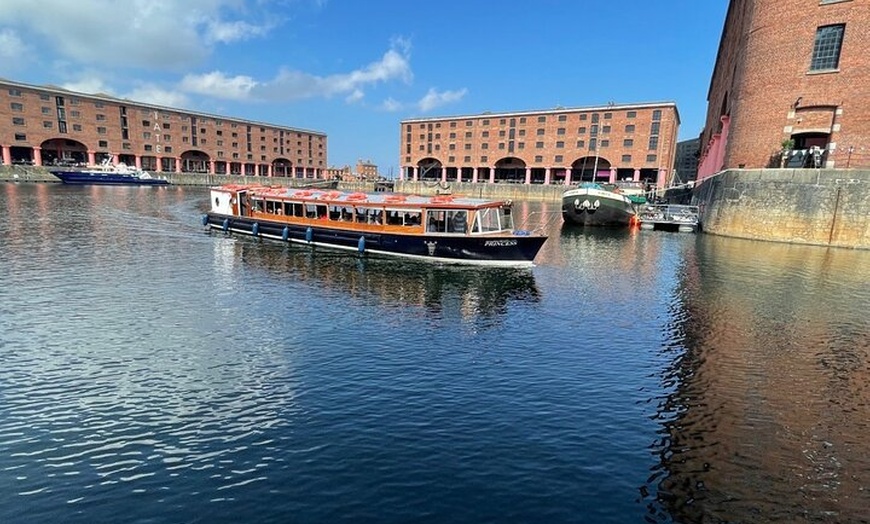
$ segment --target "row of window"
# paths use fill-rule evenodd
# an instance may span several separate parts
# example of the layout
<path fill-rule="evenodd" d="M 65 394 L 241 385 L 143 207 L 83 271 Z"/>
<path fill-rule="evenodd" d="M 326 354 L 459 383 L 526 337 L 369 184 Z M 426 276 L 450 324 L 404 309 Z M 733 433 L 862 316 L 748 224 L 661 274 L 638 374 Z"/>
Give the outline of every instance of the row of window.
<path fill-rule="evenodd" d="M 632 155 L 626 154 L 621 156 L 621 160 L 622 164 L 628 164 L 632 162 Z M 657 154 L 648 154 L 646 157 L 646 163 L 655 163 L 657 160 Z M 555 155 L 553 158 L 553 164 L 560 164 L 564 162 L 564 155 Z M 539 164 L 544 162 L 544 158 L 541 154 L 534 157 L 534 162 Z M 472 156 L 463 156 L 463 163 L 468 164 L 472 162 Z M 489 163 L 488 156 L 479 156 L 479 162 L 484 163 Z M 456 156 L 448 156 L 448 163 L 456 163 Z M 411 157 L 407 156 L 405 158 L 405 162 L 409 164 L 412 162 Z"/>
<path fill-rule="evenodd" d="M 520 126 L 527 123 L 527 117 L 514 117 L 512 118 L 502 118 L 498 120 L 498 125 L 504 126 L 509 124 L 512 128 L 519 122 Z M 602 117 L 600 113 L 580 113 L 577 118 L 581 121 L 585 121 L 590 120 L 594 124 L 599 122 Z M 423 129 L 441 128 L 441 122 L 431 122 L 429 123 L 420 123 L 419 127 Z M 662 111 L 657 109 L 652 111 L 652 120 L 656 121 L 660 121 L 662 116 Z M 636 111 L 626 111 L 625 117 L 631 119 L 638 117 Z M 557 122 L 568 122 L 568 115 L 556 115 Z M 537 123 L 546 123 L 548 118 L 547 115 L 541 115 L 536 118 Z M 480 119 L 481 126 L 489 126 L 491 123 L 491 119 Z M 613 116 L 613 112 L 607 112 L 603 114 L 603 120 L 610 120 Z M 474 125 L 475 120 L 465 120 L 465 127 L 471 127 Z M 455 120 L 448 123 L 449 128 L 456 128 L 458 124 Z M 412 129 L 412 125 L 408 124 L 406 128 L 409 133 Z"/>
<path fill-rule="evenodd" d="M 587 130 L 592 135 L 611 133 L 611 126 L 607 125 L 599 127 L 596 123 L 589 128 L 582 126 L 577 128 L 577 135 L 587 134 Z M 512 137 L 517 136 L 522 137 L 526 136 L 525 129 L 514 131 L 498 130 L 498 138 Z M 419 140 L 441 140 L 441 133 L 420 133 Z M 660 122 L 653 122 L 651 125 L 651 134 L 659 134 Z M 637 130 L 634 124 L 629 124 L 624 127 L 625 133 L 633 133 Z M 541 127 L 536 130 L 536 136 L 545 136 L 547 131 Z M 566 128 L 557 128 L 556 135 L 567 135 Z M 474 139 L 473 132 L 469 131 L 464 134 L 464 139 Z M 490 132 L 488 131 L 481 131 L 481 138 L 490 138 Z M 457 133 L 451 131 L 448 135 L 449 139 L 456 139 Z M 406 134 L 406 141 L 411 143 L 411 134 Z"/>
<path fill-rule="evenodd" d="M 606 139 L 599 140 L 591 137 L 588 141 L 584 140 L 576 140 L 576 148 L 581 149 L 586 148 L 588 143 L 588 150 L 594 150 L 597 148 L 607 148 L 611 145 L 610 140 Z M 500 150 L 508 149 L 512 151 L 515 145 L 518 150 L 525 150 L 525 142 L 499 142 L 497 148 Z M 441 151 L 441 144 L 422 144 L 418 147 L 420 151 L 432 150 Z M 656 150 L 658 147 L 659 136 L 650 136 L 648 142 L 648 150 Z M 622 148 L 630 148 L 634 147 L 634 139 L 627 138 L 623 140 Z M 562 149 L 566 147 L 564 141 L 555 141 L 555 148 Z M 545 142 L 539 141 L 533 146 L 537 149 L 545 149 Z M 470 142 L 462 145 L 465 150 L 472 150 L 473 146 Z M 480 149 L 485 150 L 489 149 L 489 143 L 480 143 Z M 450 143 L 447 149 L 452 151 L 456 149 L 456 144 Z M 406 153 L 410 153 L 410 144 L 407 144 Z"/>

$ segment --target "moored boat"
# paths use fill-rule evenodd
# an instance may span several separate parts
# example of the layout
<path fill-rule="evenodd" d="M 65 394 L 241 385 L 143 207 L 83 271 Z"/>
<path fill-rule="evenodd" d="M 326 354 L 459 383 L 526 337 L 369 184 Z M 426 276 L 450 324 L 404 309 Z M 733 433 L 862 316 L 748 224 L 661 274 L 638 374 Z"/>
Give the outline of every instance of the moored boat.
<path fill-rule="evenodd" d="M 641 207 L 638 213 L 638 219 L 641 229 L 651 229 L 668 231 L 687 232 L 697 232 L 699 228 L 700 220 L 699 206 L 670 204 L 648 204 Z"/>
<path fill-rule="evenodd" d="M 562 216 L 565 223 L 587 226 L 607 226 L 614 227 L 629 226 L 636 214 L 635 206 L 631 199 L 617 190 L 609 190 L 600 184 L 591 182 L 583 182 L 576 187 L 565 191 L 562 196 Z"/>
<path fill-rule="evenodd" d="M 211 209 L 203 217 L 203 224 L 207 229 L 374 254 L 408 257 L 450 263 L 462 263 L 501 266 L 531 266 L 547 237 L 539 232 L 514 228 L 511 202 L 455 196 L 421 196 L 390 193 L 363 193 L 231 184 L 210 188 Z"/>
<path fill-rule="evenodd" d="M 152 176 L 146 171 L 121 163 L 113 165 L 105 161 L 99 166 L 94 166 L 82 169 L 51 169 L 50 172 L 65 184 L 82 185 L 164 185 L 169 184 L 167 179 Z"/>

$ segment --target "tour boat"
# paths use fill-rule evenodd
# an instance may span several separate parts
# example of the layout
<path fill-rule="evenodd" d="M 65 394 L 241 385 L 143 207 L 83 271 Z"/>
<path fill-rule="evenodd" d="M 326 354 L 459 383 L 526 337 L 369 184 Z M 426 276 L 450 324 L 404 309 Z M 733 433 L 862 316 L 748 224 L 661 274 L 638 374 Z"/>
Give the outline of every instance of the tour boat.
<path fill-rule="evenodd" d="M 167 179 L 152 176 L 146 171 L 121 163 L 113 165 L 107 160 L 100 165 L 81 169 L 53 169 L 49 171 L 65 184 L 84 185 L 164 185 L 169 184 Z"/>
<path fill-rule="evenodd" d="M 587 226 L 629 226 L 635 218 L 636 214 L 635 206 L 633 200 L 615 188 L 611 190 L 599 184 L 585 181 L 574 188 L 565 191 L 562 196 L 562 215 L 565 223 Z"/>
<path fill-rule="evenodd" d="M 208 229 L 291 242 L 349 250 L 365 253 L 406 257 L 448 263 L 461 263 L 500 266 L 531 266 L 547 237 L 539 231 L 516 229 L 513 222 L 511 202 L 448 195 L 432 196 L 405 195 L 393 193 L 368 193 L 230 184 L 210 188 L 210 211 L 203 216 L 203 223 Z"/>

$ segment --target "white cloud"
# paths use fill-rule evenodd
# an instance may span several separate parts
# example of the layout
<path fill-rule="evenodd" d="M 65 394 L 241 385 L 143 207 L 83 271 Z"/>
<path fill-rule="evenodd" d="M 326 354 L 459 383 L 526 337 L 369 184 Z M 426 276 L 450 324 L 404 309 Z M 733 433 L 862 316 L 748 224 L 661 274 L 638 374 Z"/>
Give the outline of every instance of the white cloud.
<path fill-rule="evenodd" d="M 155 85 L 144 84 L 123 95 L 123 98 L 140 102 L 169 107 L 178 108 L 191 107 L 190 101 L 186 95 L 177 91 L 167 90 Z"/>
<path fill-rule="evenodd" d="M 381 59 L 362 68 L 347 73 L 324 76 L 312 75 L 304 72 L 287 70 L 280 72 L 278 76 L 270 82 L 263 84 L 256 94 L 262 98 L 272 100 L 294 100 L 321 96 L 328 97 L 354 92 L 372 84 L 394 80 L 410 82 L 413 77 L 407 56 L 394 49 L 389 49 Z"/>
<path fill-rule="evenodd" d="M 357 89 L 345 98 L 345 101 L 350 104 L 355 103 L 360 101 L 364 98 L 364 94 L 362 90 Z"/>
<path fill-rule="evenodd" d="M 248 99 L 252 90 L 257 86 L 257 82 L 249 76 L 239 75 L 230 77 L 218 71 L 198 75 L 194 74 L 185 75 L 178 87 L 182 90 L 191 93 L 226 99 L 241 100 Z"/>
<path fill-rule="evenodd" d="M 467 93 L 467 89 L 465 88 L 459 90 L 438 92 L 435 88 L 430 88 L 426 95 L 417 103 L 420 110 L 424 112 L 461 100 Z"/>
<path fill-rule="evenodd" d="M 28 47 L 20 37 L 14 30 L 8 28 L 0 30 L 0 59 L 5 63 L 10 63 L 14 64 L 23 63 L 28 51 Z"/>
<path fill-rule="evenodd" d="M 238 0 L 187 0 L 180 2 L 164 0 L 40 0 L 36 6 L 32 0 L 1 0 L 0 5 L 0 26 L 14 26 L 28 41 L 37 40 L 59 55 L 86 64 L 141 67 L 160 69 L 185 67 L 199 62 L 209 54 L 211 45 L 217 42 L 223 43 L 263 35 L 271 29 L 273 23 L 259 24 L 249 19 L 253 15 L 269 20 L 269 14 L 253 8 L 264 5 L 257 1 L 246 7 L 246 2 Z"/>
<path fill-rule="evenodd" d="M 402 103 L 390 97 L 383 101 L 381 105 L 382 109 L 388 112 L 395 112 L 400 111 L 403 107 Z"/>

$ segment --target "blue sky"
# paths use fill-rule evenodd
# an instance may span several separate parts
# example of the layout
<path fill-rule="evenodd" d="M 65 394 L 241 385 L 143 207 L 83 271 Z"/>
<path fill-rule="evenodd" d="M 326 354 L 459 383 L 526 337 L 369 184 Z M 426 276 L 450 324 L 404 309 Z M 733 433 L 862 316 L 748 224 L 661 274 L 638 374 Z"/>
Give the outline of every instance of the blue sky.
<path fill-rule="evenodd" d="M 103 93 L 132 100 L 327 132 L 330 166 L 354 165 L 359 158 L 375 161 L 383 175 L 398 174 L 400 121 L 409 118 L 588 106 L 609 103 L 675 101 L 682 117 L 680 140 L 696 137 L 704 126 L 706 95 L 729 0 L 611 0 L 603 2 L 584 0 L 441 0 L 434 2 L 379 0 L 1 0 L 0 5 L 0 77 L 31 84 L 50 84 L 90 93 Z"/>

